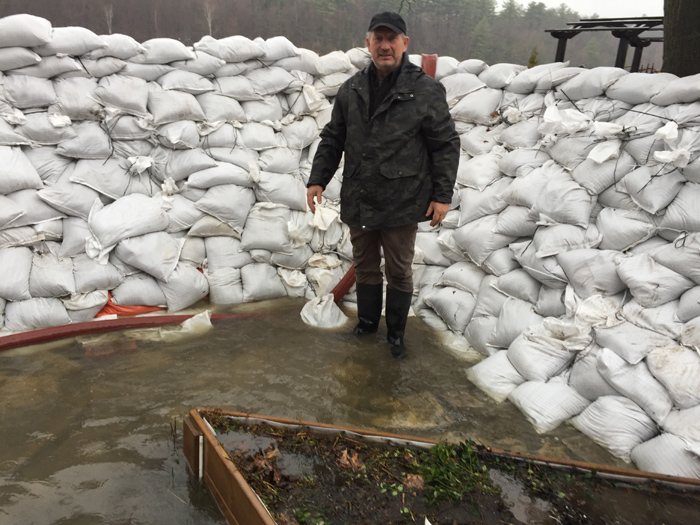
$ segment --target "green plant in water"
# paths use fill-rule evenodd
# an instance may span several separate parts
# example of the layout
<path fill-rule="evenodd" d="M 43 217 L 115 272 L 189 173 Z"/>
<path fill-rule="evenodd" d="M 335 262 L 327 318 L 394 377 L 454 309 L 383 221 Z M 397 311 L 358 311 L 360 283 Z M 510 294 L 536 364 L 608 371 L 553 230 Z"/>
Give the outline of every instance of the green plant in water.
<path fill-rule="evenodd" d="M 467 442 L 458 444 L 439 443 L 427 451 L 420 454 L 419 459 L 416 465 L 417 473 L 422 476 L 426 485 L 426 496 L 428 503 L 434 504 L 443 499 L 458 500 L 464 495 L 478 488 L 486 492 L 498 491 L 491 485 L 486 466 L 482 465 L 474 449 L 475 443 L 471 439 Z"/>

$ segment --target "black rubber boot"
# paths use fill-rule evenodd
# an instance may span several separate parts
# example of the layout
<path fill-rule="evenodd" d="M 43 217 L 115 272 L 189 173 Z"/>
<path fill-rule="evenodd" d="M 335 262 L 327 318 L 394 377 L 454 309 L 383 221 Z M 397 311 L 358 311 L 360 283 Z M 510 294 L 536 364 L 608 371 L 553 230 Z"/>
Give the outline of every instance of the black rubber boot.
<path fill-rule="evenodd" d="M 383 293 L 383 284 L 372 285 L 368 284 L 358 283 L 356 285 L 358 313 L 358 323 L 354 329 L 352 334 L 359 335 L 377 333 L 379 322 L 381 318 Z"/>
<path fill-rule="evenodd" d="M 404 292 L 388 288 L 387 287 L 386 309 L 387 339 L 391 346 L 391 352 L 394 357 L 398 359 L 402 359 L 406 356 L 406 351 L 404 343 L 404 335 L 406 323 L 412 300 L 413 294 L 410 292 Z"/>

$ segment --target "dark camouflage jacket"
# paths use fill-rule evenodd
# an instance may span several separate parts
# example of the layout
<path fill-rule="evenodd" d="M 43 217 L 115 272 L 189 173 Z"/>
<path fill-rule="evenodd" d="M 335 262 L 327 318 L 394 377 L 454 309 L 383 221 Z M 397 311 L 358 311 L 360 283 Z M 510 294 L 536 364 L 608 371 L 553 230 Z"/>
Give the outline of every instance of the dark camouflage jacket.
<path fill-rule="evenodd" d="M 404 54 L 400 73 L 393 88 L 379 105 L 373 117 L 369 117 L 370 87 L 369 68 L 360 71 L 341 86 L 335 101 L 330 121 L 321 132 L 321 141 L 314 158 L 308 186 L 317 184 L 325 188 L 337 169 L 344 151 L 345 157 L 341 195 L 341 220 L 350 226 L 367 229 L 401 226 L 426 220 L 425 214 L 431 201 L 450 204 L 459 160 L 460 142 L 446 102 L 444 86 L 436 82 L 408 60 L 408 55 Z"/>

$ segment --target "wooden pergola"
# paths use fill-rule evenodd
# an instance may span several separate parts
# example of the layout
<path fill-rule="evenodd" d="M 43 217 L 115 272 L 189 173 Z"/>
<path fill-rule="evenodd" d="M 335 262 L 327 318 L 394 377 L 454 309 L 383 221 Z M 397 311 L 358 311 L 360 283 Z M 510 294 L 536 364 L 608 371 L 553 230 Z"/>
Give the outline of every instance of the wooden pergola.
<path fill-rule="evenodd" d="M 629 18 L 610 18 L 582 19 L 578 22 L 568 23 L 566 29 L 549 29 L 545 30 L 558 40 L 555 62 L 564 62 L 567 41 L 582 32 L 611 32 L 619 41 L 616 59 L 615 67 L 624 68 L 628 49 L 631 45 L 635 50 L 630 72 L 637 72 L 640 66 L 643 49 L 653 42 L 663 42 L 663 17 L 633 17 Z"/>

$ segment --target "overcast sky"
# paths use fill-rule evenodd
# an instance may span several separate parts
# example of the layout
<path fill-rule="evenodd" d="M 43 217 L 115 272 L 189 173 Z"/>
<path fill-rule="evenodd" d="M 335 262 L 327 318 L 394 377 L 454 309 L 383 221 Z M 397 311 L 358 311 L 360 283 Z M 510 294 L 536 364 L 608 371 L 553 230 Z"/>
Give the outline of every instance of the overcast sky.
<path fill-rule="evenodd" d="M 637 17 L 642 16 L 663 16 L 663 0 L 534 0 L 541 1 L 549 7 L 557 7 L 563 3 L 573 10 L 578 12 L 584 18 L 592 15 L 596 13 L 603 18 Z M 531 0 L 515 0 L 523 6 L 527 6 Z M 502 5 L 502 0 L 498 3 Z"/>

